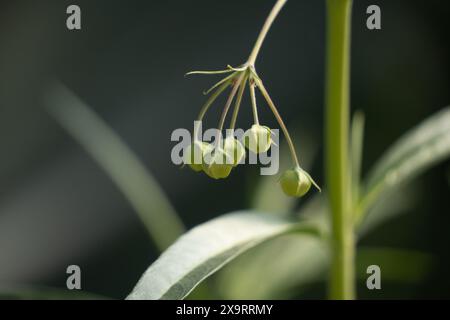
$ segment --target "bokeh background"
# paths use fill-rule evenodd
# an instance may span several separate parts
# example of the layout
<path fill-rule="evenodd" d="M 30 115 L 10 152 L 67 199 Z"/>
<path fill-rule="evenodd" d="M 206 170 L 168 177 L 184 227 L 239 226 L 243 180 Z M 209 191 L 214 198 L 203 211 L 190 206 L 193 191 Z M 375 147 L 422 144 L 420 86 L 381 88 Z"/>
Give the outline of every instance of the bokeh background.
<path fill-rule="evenodd" d="M 274 1 L 270 0 L 231 1 L 148 1 L 142 0 L 42 1 L 1 1 L 0 9 L 0 288 L 66 288 L 66 266 L 74 263 L 82 267 L 82 289 L 103 296 L 122 299 L 132 288 L 142 273 L 159 254 L 133 208 L 102 168 L 91 157 L 43 108 L 43 97 L 50 79 L 58 79 L 90 106 L 134 151 L 157 180 L 188 228 L 222 214 L 251 206 L 252 193 L 260 179 L 256 168 L 244 167 L 225 180 L 215 181 L 186 169 L 182 170 L 170 162 L 171 132 L 178 127 L 192 128 L 192 122 L 205 98 L 201 92 L 218 78 L 205 76 L 185 78 L 184 73 L 194 69 L 221 69 L 228 64 L 236 66 L 245 60 Z M 353 13 L 352 66 L 352 108 L 362 110 L 366 116 L 363 174 L 367 172 L 383 151 L 405 131 L 450 103 L 449 29 L 450 5 L 445 1 L 377 1 L 355 0 Z M 288 1 L 269 34 L 257 62 L 257 67 L 289 127 L 298 132 L 297 149 L 308 159 L 308 168 L 322 185 L 324 60 L 325 1 Z M 362 298 L 450 298 L 449 206 L 450 161 L 445 161 L 415 180 L 406 197 L 414 202 L 394 218 L 380 225 L 361 240 L 361 245 L 417 252 L 433 262 L 430 267 L 407 281 L 401 279 L 402 273 L 414 274 L 415 264 L 398 266 L 399 279 L 385 280 L 382 291 L 368 292 L 362 280 L 358 292 Z M 66 9 L 69 4 L 78 4 L 82 11 L 82 31 L 69 31 L 66 27 Z M 366 28 L 366 7 L 377 3 L 382 9 L 382 30 L 371 31 Z M 319 280 L 288 296 L 294 298 L 324 298 L 325 284 Z M 246 98 L 238 123 L 243 129 L 251 125 L 251 112 Z M 220 110 L 213 108 L 207 119 L 206 126 L 215 126 Z M 266 124 L 276 127 L 268 110 L 263 108 L 259 115 Z"/>

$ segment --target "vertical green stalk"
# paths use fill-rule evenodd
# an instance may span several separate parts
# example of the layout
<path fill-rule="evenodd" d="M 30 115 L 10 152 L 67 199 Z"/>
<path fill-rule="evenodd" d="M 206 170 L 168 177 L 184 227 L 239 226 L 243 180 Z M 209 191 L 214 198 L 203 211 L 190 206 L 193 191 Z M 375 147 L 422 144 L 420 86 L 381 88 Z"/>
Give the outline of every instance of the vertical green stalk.
<path fill-rule="evenodd" d="M 350 56 L 350 44 L 351 10 L 352 0 L 327 0 L 327 36 L 326 87 L 326 137 L 326 178 L 328 186 L 328 194 L 330 203 L 332 224 L 331 245 L 332 254 L 331 261 L 331 269 L 329 287 L 329 299 L 353 299 L 355 295 L 354 265 L 355 243 L 351 207 L 351 182 L 349 170 L 349 82 Z"/>

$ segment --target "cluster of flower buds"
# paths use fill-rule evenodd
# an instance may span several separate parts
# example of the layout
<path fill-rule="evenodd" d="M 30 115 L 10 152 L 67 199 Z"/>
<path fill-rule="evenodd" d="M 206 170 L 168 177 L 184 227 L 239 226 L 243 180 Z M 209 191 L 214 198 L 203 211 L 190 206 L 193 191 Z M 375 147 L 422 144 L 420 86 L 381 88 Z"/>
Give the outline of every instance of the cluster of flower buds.
<path fill-rule="evenodd" d="M 259 125 L 254 125 L 245 132 L 241 141 L 231 136 L 229 136 L 222 140 L 218 139 L 220 143 L 213 144 L 199 141 L 197 140 L 184 149 L 184 163 L 188 165 L 196 172 L 204 171 L 210 177 L 216 179 L 226 178 L 234 167 L 243 162 L 246 155 L 246 148 L 256 154 L 260 153 L 264 153 L 269 150 L 272 143 L 271 130 L 267 127 Z"/>
<path fill-rule="evenodd" d="M 294 164 L 293 168 L 286 171 L 281 175 L 280 184 L 284 193 L 289 196 L 300 197 L 308 192 L 312 184 L 320 189 L 308 173 L 301 168 L 291 139 L 286 127 L 262 82 L 252 65 L 246 64 L 238 68 L 229 67 L 225 70 L 215 71 L 195 71 L 187 74 L 212 74 L 231 73 L 204 93 L 206 94 L 212 93 L 201 110 L 197 120 L 201 121 L 209 108 L 216 99 L 227 87 L 232 86 L 231 92 L 224 107 L 218 127 L 220 133 L 223 129 L 227 114 L 234 100 L 235 103 L 233 113 L 229 128 L 234 130 L 242 98 L 246 87 L 249 87 L 253 113 L 254 123 L 244 134 L 241 141 L 232 136 L 228 136 L 224 139 L 217 138 L 214 145 L 209 143 L 196 140 L 198 134 L 194 128 L 194 142 L 183 151 L 184 163 L 188 165 L 196 172 L 202 171 L 212 178 L 221 179 L 228 177 L 234 167 L 235 167 L 245 159 L 246 152 L 245 148 L 256 154 L 268 152 L 273 142 L 271 128 L 259 124 L 256 101 L 255 88 L 259 89 L 273 113 L 285 135 L 289 146 Z"/>

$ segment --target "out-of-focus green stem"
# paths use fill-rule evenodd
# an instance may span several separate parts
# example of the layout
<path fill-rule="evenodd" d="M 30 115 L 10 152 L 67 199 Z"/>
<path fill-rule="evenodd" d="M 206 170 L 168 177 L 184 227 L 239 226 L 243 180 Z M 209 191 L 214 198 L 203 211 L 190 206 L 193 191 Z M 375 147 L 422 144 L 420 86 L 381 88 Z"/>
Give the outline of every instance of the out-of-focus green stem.
<path fill-rule="evenodd" d="M 327 41 L 326 82 L 326 136 L 326 178 L 328 186 L 328 193 L 331 211 L 332 228 L 331 237 L 331 268 L 329 286 L 329 299 L 353 299 L 355 295 L 354 265 L 355 241 L 352 218 L 351 199 L 351 182 L 349 168 L 349 82 L 350 58 L 350 37 L 352 0 L 327 0 Z"/>

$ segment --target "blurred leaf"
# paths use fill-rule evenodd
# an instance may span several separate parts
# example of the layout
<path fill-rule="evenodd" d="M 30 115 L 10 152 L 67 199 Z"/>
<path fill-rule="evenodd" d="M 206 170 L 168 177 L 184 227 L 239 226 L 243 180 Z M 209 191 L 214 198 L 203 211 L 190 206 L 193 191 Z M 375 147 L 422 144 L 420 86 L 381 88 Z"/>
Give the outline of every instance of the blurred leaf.
<path fill-rule="evenodd" d="M 356 111 L 353 117 L 351 125 L 351 164 L 352 186 L 352 202 L 355 206 L 359 199 L 360 186 L 361 176 L 361 168 L 363 151 L 364 125 L 364 114 L 360 111 Z"/>
<path fill-rule="evenodd" d="M 363 191 L 360 203 L 359 214 L 363 215 L 366 210 L 379 198 L 381 194 L 402 183 L 418 175 L 434 164 L 450 155 L 450 107 L 447 107 L 424 121 L 417 127 L 409 131 L 392 146 L 387 151 L 378 162 L 369 175 Z"/>
<path fill-rule="evenodd" d="M 321 239 L 305 234 L 297 235 L 284 235 L 247 252 L 225 267 L 216 277 L 216 285 L 220 299 L 254 299 L 258 300 L 275 299 L 290 299 L 299 295 L 309 285 L 325 281 L 327 276 L 328 258 L 326 245 Z M 403 283 L 419 283 L 425 280 L 433 266 L 433 259 L 431 255 L 424 253 L 408 250 L 385 248 L 362 247 L 358 249 L 356 261 L 358 279 L 365 281 L 368 276 L 366 272 L 368 265 L 377 264 L 381 268 L 382 282 L 389 281 Z"/>
<path fill-rule="evenodd" d="M 410 184 L 404 184 L 394 189 L 388 193 L 384 193 L 368 210 L 364 218 L 357 227 L 358 236 L 361 237 L 378 227 L 387 221 L 397 217 L 398 216 L 412 211 L 419 199 L 417 195 L 420 189 L 417 183 L 412 183 Z"/>
<path fill-rule="evenodd" d="M 184 232 L 184 227 L 177 214 L 157 182 L 133 152 L 112 129 L 75 95 L 62 85 L 58 84 L 51 88 L 45 98 L 47 110 L 57 121 L 92 157 L 109 176 L 133 207 L 146 227 L 151 237 L 161 251 L 168 247 L 180 235 Z"/>
<path fill-rule="evenodd" d="M 424 253 L 410 250 L 387 248 L 362 247 L 358 249 L 357 258 L 357 274 L 360 279 L 368 279 L 367 267 L 371 265 L 378 265 L 381 270 L 381 276 L 382 280 L 411 283 L 420 283 L 426 279 L 433 267 L 433 258 L 431 255 Z"/>
<path fill-rule="evenodd" d="M 285 235 L 264 244 L 247 252 L 228 265 L 215 276 L 216 287 L 221 299 L 270 299 L 291 298 L 292 289 L 322 279 L 327 266 L 328 258 L 326 237 L 315 237 L 310 234 Z M 300 215 L 303 221 L 319 226 L 321 233 L 326 235 L 328 228 L 328 212 L 324 201 L 324 197 L 320 194 L 312 198 L 302 207 Z"/>
<path fill-rule="evenodd" d="M 324 281 L 327 274 L 328 262 L 328 251 L 327 242 L 323 241 L 327 234 L 329 214 L 325 196 L 316 195 L 303 205 L 297 215 L 308 221 L 314 221 L 320 226 L 325 237 L 319 238 L 314 238 L 306 234 L 294 237 L 289 235 L 280 237 L 251 250 L 238 258 L 216 275 L 216 286 L 221 298 L 228 299 L 288 299 L 300 293 L 308 284 Z M 414 186 L 407 185 L 396 189 L 373 207 L 370 214 L 358 229 L 358 237 L 364 235 L 395 215 L 408 210 L 413 206 L 417 198 L 413 196 L 415 191 Z"/>
<path fill-rule="evenodd" d="M 223 298 L 258 299 L 265 299 L 288 298 L 295 292 L 291 289 L 298 289 L 309 283 L 322 280 L 326 273 L 328 257 L 327 243 L 320 239 L 310 239 L 307 234 L 300 237 L 283 236 L 248 252 L 226 267 L 217 277 L 218 289 Z M 359 236 L 363 235 L 396 214 L 411 208 L 416 198 L 414 186 L 404 185 L 399 188 L 393 189 L 372 207 L 370 214 L 358 228 Z M 426 132 L 436 126 L 439 133 L 435 134 L 428 147 L 430 151 L 437 149 L 448 153 L 449 134 L 448 129 L 450 125 L 449 110 L 447 109 L 432 118 L 419 127 L 420 131 L 413 131 L 413 136 L 422 135 L 422 129 Z M 299 210 L 299 215 L 306 219 L 317 219 L 325 231 L 327 230 L 328 216 L 328 207 L 323 196 L 315 196 Z M 403 251 L 388 251 L 363 251 L 360 258 L 365 259 L 389 257 L 393 261 L 398 261 L 403 258 L 407 261 L 421 261 L 424 267 L 420 266 L 420 270 L 426 270 L 426 259 L 419 260 L 419 256 L 406 255 Z M 362 140 L 363 118 L 354 118 L 352 143 L 360 144 L 356 139 Z M 416 145 L 412 149 L 403 147 L 400 149 L 409 150 L 408 155 L 395 156 L 406 162 L 411 161 L 410 154 L 421 149 Z M 421 170 L 435 162 L 423 159 L 413 164 L 420 165 Z M 406 272 L 405 279 L 417 279 L 421 271 Z M 357 146 L 353 150 L 353 162 L 360 163 Z M 396 271 L 389 265 L 388 269 L 389 275 L 393 277 Z M 409 143 L 419 138 L 403 138 L 404 142 Z M 395 253 L 400 253 L 398 259 L 394 257 Z M 431 119 L 439 123 L 428 123 Z M 425 139 L 428 143 L 431 139 Z"/>
<path fill-rule="evenodd" d="M 263 244 L 239 257 L 220 272 L 214 280 L 220 299 L 254 299 L 258 300 L 291 298 L 292 289 L 299 284 L 304 285 L 315 282 L 322 278 L 327 266 L 328 258 L 325 242 L 321 239 L 308 234 L 297 234 L 293 235 L 285 235 Z"/>
<path fill-rule="evenodd" d="M 319 231 L 315 225 L 310 223 L 295 223 L 280 219 L 273 216 L 243 211 L 225 215 L 200 225 L 196 227 L 184 235 L 155 261 L 146 271 L 127 299 L 183 299 L 203 280 L 234 258 L 249 249 L 271 238 L 295 231 L 315 233 Z"/>

